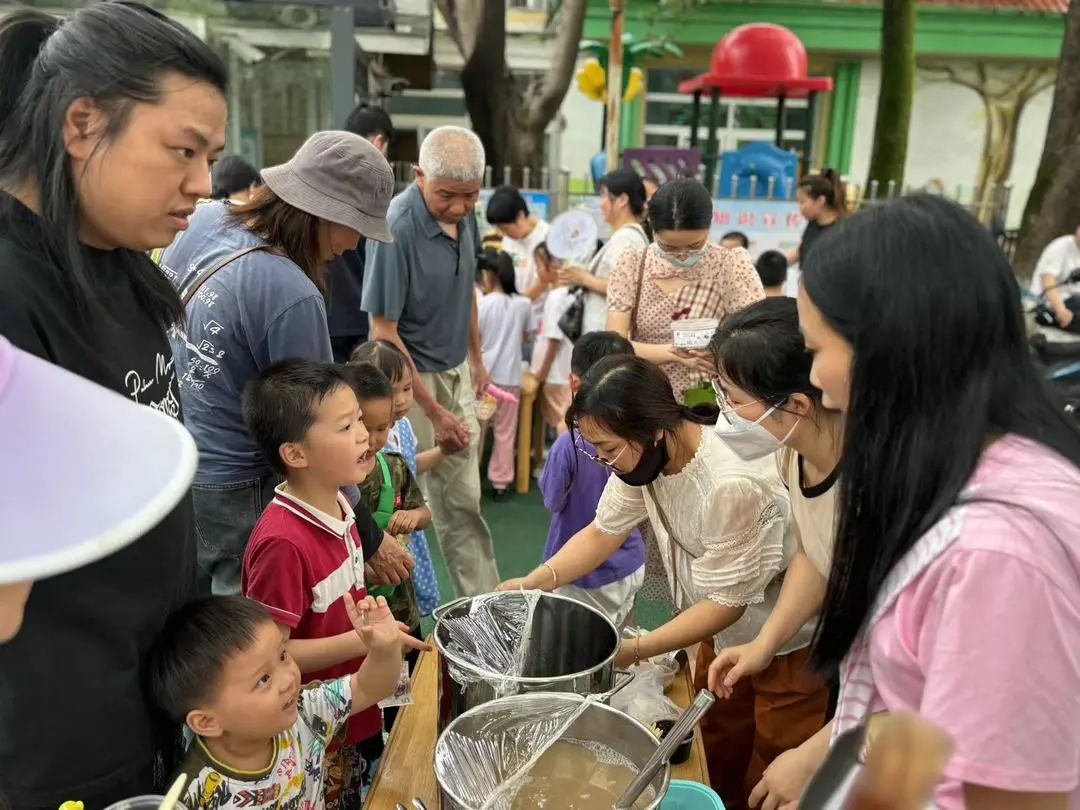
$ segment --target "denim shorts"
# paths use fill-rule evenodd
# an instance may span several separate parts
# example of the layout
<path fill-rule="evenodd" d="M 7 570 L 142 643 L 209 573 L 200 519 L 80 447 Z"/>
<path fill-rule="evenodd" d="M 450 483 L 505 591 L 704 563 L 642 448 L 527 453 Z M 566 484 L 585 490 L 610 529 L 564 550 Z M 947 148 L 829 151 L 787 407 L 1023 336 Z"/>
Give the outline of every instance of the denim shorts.
<path fill-rule="evenodd" d="M 280 480 L 275 474 L 269 473 L 262 477 L 225 484 L 197 484 L 192 487 L 198 540 L 199 588 L 201 593 L 236 594 L 240 593 L 242 560 L 249 537 L 262 511 L 274 497 L 274 488 Z"/>

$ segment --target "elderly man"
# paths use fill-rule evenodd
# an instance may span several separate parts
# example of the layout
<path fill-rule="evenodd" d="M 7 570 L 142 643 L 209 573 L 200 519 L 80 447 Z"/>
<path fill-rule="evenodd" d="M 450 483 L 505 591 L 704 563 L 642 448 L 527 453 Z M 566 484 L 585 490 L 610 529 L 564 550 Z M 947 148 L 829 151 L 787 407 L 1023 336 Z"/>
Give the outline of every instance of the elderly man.
<path fill-rule="evenodd" d="M 483 366 L 474 287 L 479 236 L 473 213 L 484 178 L 485 154 L 479 138 L 467 129 L 446 126 L 433 130 L 422 143 L 413 185 L 391 202 L 388 218 L 394 244 L 374 244 L 367 253 L 362 308 L 372 316 L 372 337 L 393 342 L 408 356 L 414 367 L 415 406 L 411 419 L 422 450 L 438 444 L 450 454 L 438 467 L 420 478 L 432 512 L 438 539 L 458 596 L 469 596 L 494 590 L 499 581 L 490 532 L 480 513 L 481 488 L 477 453 L 479 430 L 475 409 L 475 394 L 487 387 L 488 375 Z"/>

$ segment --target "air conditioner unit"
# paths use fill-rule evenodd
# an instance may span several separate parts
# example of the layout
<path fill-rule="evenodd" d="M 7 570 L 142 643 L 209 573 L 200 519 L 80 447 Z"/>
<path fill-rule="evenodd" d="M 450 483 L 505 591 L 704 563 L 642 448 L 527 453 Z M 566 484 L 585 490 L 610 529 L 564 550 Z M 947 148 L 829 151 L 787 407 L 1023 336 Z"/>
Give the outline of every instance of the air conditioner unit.
<path fill-rule="evenodd" d="M 282 25 L 292 28 L 311 30 L 319 26 L 320 16 L 317 8 L 309 5 L 290 4 L 282 7 L 278 12 L 278 20 Z"/>

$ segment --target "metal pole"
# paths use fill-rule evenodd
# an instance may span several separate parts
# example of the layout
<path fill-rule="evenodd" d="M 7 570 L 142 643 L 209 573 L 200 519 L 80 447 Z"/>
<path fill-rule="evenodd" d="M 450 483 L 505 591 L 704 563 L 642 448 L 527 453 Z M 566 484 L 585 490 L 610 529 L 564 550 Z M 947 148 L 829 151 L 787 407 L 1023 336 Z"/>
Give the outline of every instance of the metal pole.
<path fill-rule="evenodd" d="M 786 118 L 786 98 L 782 91 L 778 97 L 777 102 L 777 113 L 775 135 L 775 145 L 782 149 Z"/>
<path fill-rule="evenodd" d="M 606 122 L 607 126 L 605 146 L 606 156 L 606 168 L 608 172 L 617 170 L 619 161 L 619 155 L 621 120 L 623 51 L 624 13 L 626 0 L 610 0 L 610 8 L 612 16 L 607 76 L 607 111 Z"/>
<path fill-rule="evenodd" d="M 334 126 L 342 127 L 355 104 L 355 57 L 356 51 L 354 13 L 352 6 L 334 6 L 330 11 L 331 42 L 330 55 L 331 83 L 331 110 Z"/>
<path fill-rule="evenodd" d="M 816 123 L 815 119 L 817 104 L 817 92 L 811 91 L 808 96 L 807 103 L 807 120 L 804 138 L 804 149 L 803 172 L 808 173 L 813 162 L 813 142 Z"/>
<path fill-rule="evenodd" d="M 706 175 L 707 179 L 705 185 L 710 189 L 713 185 L 713 178 L 717 176 L 718 146 L 717 131 L 720 94 L 720 89 L 713 87 L 710 91 L 710 104 L 708 118 L 708 136 L 705 160 L 707 171 Z"/>
<path fill-rule="evenodd" d="M 700 121 L 701 103 L 701 91 L 695 91 L 693 94 L 693 99 L 690 140 L 690 148 L 695 148 L 698 146 L 699 136 L 698 130 Z"/>

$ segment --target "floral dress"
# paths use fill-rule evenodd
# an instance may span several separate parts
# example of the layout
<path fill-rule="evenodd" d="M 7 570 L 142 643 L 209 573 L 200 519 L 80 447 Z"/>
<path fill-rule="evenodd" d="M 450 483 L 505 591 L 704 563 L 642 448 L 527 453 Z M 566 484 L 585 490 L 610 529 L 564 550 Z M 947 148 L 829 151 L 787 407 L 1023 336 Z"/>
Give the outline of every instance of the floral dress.
<path fill-rule="evenodd" d="M 420 530 L 412 533 L 409 545 L 409 552 L 413 555 L 416 564 L 412 576 L 422 616 L 429 616 L 440 603 L 440 593 L 425 533 Z M 414 477 L 418 476 L 417 463 L 418 443 L 409 420 L 406 416 L 396 423 L 388 436 L 388 449 L 401 455 L 404 459 Z"/>

